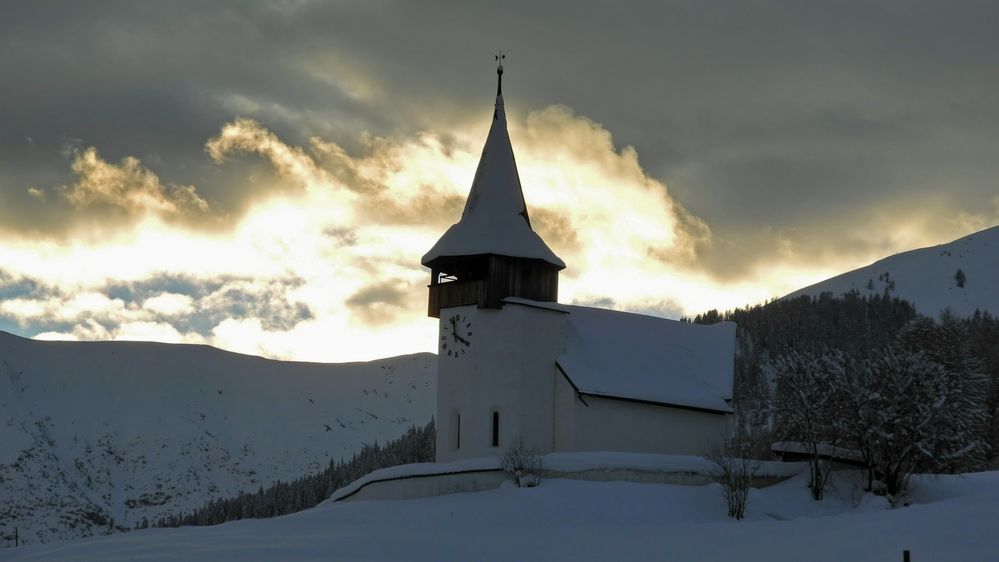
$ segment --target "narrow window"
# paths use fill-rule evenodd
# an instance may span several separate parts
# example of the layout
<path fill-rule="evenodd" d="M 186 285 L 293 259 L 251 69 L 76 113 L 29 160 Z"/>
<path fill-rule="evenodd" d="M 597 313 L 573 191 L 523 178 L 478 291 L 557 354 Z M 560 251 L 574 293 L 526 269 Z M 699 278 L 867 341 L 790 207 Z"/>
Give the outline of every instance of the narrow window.
<path fill-rule="evenodd" d="M 452 410 L 451 417 L 451 426 L 452 444 L 451 442 L 452 449 L 456 450 L 460 448 L 461 442 L 460 413 L 456 410 Z"/>
<path fill-rule="evenodd" d="M 499 412 L 494 411 L 492 415 L 492 447 L 499 447 Z"/>

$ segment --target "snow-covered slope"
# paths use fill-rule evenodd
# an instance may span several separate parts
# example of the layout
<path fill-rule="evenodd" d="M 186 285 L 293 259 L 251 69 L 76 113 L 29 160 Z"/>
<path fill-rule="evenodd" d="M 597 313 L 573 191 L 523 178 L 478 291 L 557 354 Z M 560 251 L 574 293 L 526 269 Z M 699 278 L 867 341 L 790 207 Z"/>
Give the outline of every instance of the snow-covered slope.
<path fill-rule="evenodd" d="M 919 249 L 894 255 L 862 268 L 848 272 L 794 292 L 787 296 L 812 295 L 828 292 L 838 295 L 855 290 L 862 294 L 889 294 L 913 303 L 919 313 L 936 318 L 946 307 L 960 316 L 969 316 L 977 309 L 986 310 L 999 315 L 999 226 L 990 228 L 942 245 Z M 964 287 L 960 287 L 956 278 L 959 270 L 965 275 Z"/>
<path fill-rule="evenodd" d="M 321 364 L 273 361 L 203 346 L 126 342 L 40 342 L 0 332 L 0 543 L 17 528 L 22 541 L 33 542 L 101 534 L 112 526 L 127 526 L 204 504 L 209 499 L 255 489 L 279 479 L 291 479 L 325 467 L 329 460 L 351 455 L 362 443 L 395 438 L 413 423 L 425 424 L 434 412 L 435 355 L 419 354 L 363 363 Z"/>
<path fill-rule="evenodd" d="M 60 562 L 169 562 L 381 560 L 433 561 L 448 560 L 610 560 L 882 562 L 902 560 L 902 550 L 911 550 L 913 561 L 956 562 L 994 561 L 999 550 L 999 472 L 914 478 L 913 506 L 890 510 L 885 499 L 862 493 L 850 475 L 837 471 L 822 503 L 809 498 L 806 473 L 780 484 L 751 492 L 745 521 L 727 519 L 719 485 L 693 486 L 563 480 L 546 480 L 538 488 L 516 488 L 508 485 L 495 490 L 404 501 L 369 501 L 326 503 L 313 509 L 280 518 L 239 521 L 218 526 L 150 530 L 68 543 L 0 550 L 0 560 Z"/>

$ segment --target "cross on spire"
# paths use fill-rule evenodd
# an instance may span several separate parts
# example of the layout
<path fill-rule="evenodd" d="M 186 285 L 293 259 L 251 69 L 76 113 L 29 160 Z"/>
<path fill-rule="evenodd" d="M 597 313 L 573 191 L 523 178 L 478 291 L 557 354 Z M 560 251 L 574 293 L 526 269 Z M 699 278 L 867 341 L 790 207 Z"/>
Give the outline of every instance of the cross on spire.
<path fill-rule="evenodd" d="M 503 60 L 505 59 L 505 55 L 501 50 L 498 54 L 494 55 L 494 58 L 497 63 L 497 73 L 498 77 L 497 92 L 498 97 L 502 95 L 502 86 L 503 64 Z"/>

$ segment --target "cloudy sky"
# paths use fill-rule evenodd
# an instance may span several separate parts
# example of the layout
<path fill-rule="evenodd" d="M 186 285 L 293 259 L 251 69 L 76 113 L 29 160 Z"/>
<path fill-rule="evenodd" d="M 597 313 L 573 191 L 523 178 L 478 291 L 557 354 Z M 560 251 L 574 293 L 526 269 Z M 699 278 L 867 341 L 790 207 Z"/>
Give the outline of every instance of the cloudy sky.
<path fill-rule="evenodd" d="M 460 214 L 492 115 L 495 50 L 507 53 L 504 91 L 511 135 L 533 224 L 569 266 L 562 274 L 560 300 L 672 316 L 756 303 L 896 252 L 938 243 L 999 223 L 999 32 L 999 5 L 993 2 L 622 2 L 516 3 L 286 0 L 265 2 L 4 2 L 0 36 L 0 330 L 49 339 L 132 339 L 208 343 L 230 350 L 301 360 L 352 360 L 434 349 L 436 322 L 425 317 L 428 273 L 418 259 Z"/>

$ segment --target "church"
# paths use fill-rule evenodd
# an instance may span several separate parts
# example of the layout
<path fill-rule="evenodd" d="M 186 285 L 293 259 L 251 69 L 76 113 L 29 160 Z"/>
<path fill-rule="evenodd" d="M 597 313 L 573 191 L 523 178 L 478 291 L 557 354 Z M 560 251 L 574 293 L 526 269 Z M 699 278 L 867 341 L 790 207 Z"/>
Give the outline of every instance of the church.
<path fill-rule="evenodd" d="M 495 456 L 517 439 L 541 452 L 614 451 L 699 455 L 726 437 L 731 426 L 735 339 L 735 324 L 728 322 L 705 326 L 644 315 L 557 303 L 559 272 L 567 266 L 532 228 L 507 128 L 502 90 L 503 67 L 500 63 L 493 119 L 463 213 L 420 261 L 431 271 L 428 315 L 439 319 L 436 461 L 440 463 L 469 458 Z"/>

